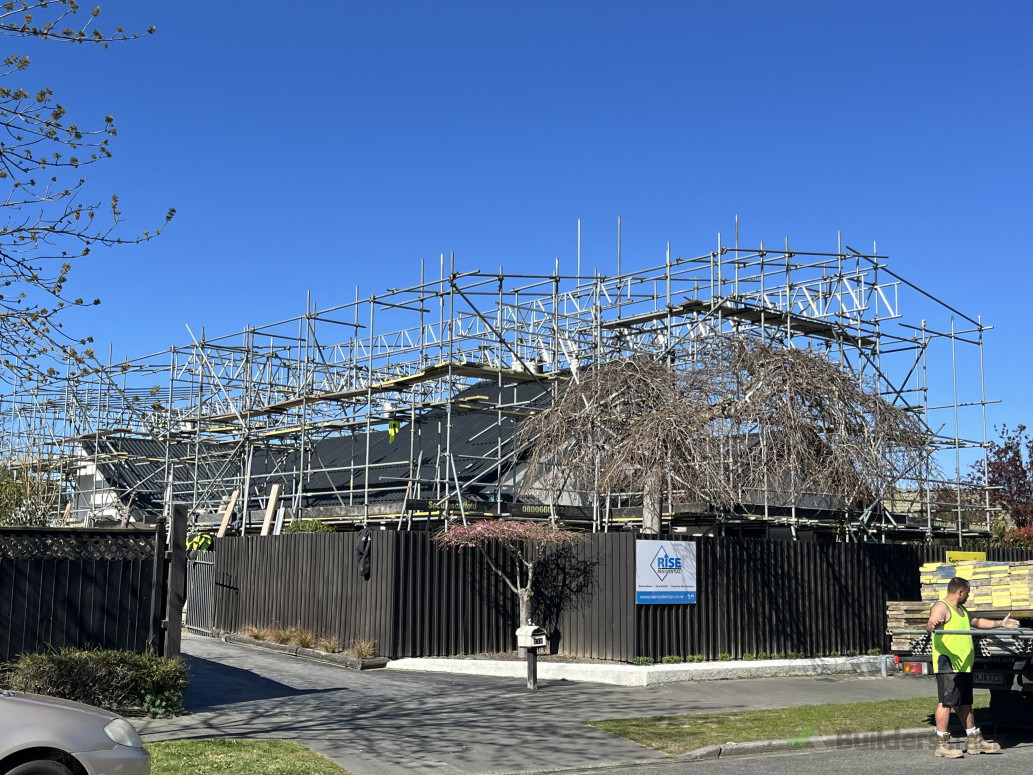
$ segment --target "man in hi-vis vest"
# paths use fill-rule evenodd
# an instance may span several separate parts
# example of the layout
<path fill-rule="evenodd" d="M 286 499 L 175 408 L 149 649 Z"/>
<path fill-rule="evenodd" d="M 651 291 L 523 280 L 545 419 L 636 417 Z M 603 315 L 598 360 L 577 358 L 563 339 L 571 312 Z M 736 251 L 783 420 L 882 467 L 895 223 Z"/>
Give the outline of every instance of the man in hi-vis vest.
<path fill-rule="evenodd" d="M 1001 751 L 999 743 L 986 741 L 976 726 L 972 709 L 973 697 L 973 683 L 972 670 L 975 653 L 972 636 L 968 634 L 951 635 L 951 631 L 962 631 L 974 629 L 991 629 L 997 627 L 1018 628 L 1018 621 L 1007 616 L 1001 622 L 970 616 L 964 605 L 969 595 L 969 583 L 965 578 L 955 577 L 949 581 L 944 599 L 933 604 L 926 628 L 932 634 L 933 668 L 937 679 L 938 705 L 935 712 L 937 735 L 935 755 L 947 758 L 959 758 L 963 756 L 962 750 L 950 748 L 948 726 L 951 707 L 955 709 L 967 733 L 966 753 L 993 753 Z"/>

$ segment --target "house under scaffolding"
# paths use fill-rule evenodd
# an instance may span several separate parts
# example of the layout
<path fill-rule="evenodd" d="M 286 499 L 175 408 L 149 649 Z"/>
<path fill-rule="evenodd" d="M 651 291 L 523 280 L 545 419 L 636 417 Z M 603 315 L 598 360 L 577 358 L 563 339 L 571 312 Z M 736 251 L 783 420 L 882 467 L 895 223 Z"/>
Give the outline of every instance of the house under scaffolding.
<path fill-rule="evenodd" d="M 676 363 L 691 364 L 701 340 L 728 331 L 815 350 L 875 379 L 887 399 L 917 411 L 934 434 L 939 474 L 918 471 L 893 494 L 859 512 L 837 507 L 825 496 L 787 504 L 776 492 L 755 492 L 730 514 L 668 496 L 664 526 L 674 531 L 837 536 L 849 540 L 982 536 L 988 532 L 992 512 L 985 483 L 986 411 L 982 347 L 986 326 L 927 294 L 889 269 L 884 256 L 841 247 L 829 253 L 722 245 L 713 250 L 693 258 L 668 257 L 659 267 L 612 276 L 555 274 L 526 275 L 460 272 L 444 256 L 433 280 L 422 266 L 418 284 L 326 309 L 309 308 L 299 317 L 215 338 L 201 337 L 161 352 L 25 388 L 0 398 L 3 456 L 22 473 L 30 469 L 52 482 L 55 521 L 90 524 L 103 519 L 149 519 L 185 503 L 198 526 L 217 525 L 231 513 L 238 529 L 257 532 L 265 519 L 318 518 L 335 524 L 430 529 L 447 521 L 489 515 L 556 520 L 599 532 L 639 526 L 642 493 L 571 492 L 550 504 L 519 494 L 521 449 L 515 429 L 531 410 L 548 405 L 556 389 L 589 365 L 641 353 L 664 353 Z M 983 470 L 983 486 L 964 484 L 973 465 Z"/>

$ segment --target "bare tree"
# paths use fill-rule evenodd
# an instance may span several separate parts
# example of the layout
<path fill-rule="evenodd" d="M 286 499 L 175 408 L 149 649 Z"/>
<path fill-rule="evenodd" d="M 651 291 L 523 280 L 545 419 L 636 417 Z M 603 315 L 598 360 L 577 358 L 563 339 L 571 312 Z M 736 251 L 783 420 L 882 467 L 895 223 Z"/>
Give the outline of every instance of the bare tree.
<path fill-rule="evenodd" d="M 433 538 L 441 546 L 478 550 L 489 566 L 518 597 L 520 626 L 530 623 L 531 602 L 536 566 L 544 559 L 549 548 L 568 546 L 580 540 L 580 534 L 544 523 L 491 519 L 445 528 Z M 501 562 L 496 562 L 488 548 L 493 546 L 499 547 L 502 551 Z"/>
<path fill-rule="evenodd" d="M 795 503 L 805 496 L 830 497 L 854 510 L 880 501 L 902 478 L 916 477 L 931 458 L 931 436 L 915 412 L 883 399 L 874 380 L 856 373 L 818 353 L 742 336 L 716 334 L 700 345 L 689 364 L 678 369 L 647 355 L 598 364 L 562 389 L 553 404 L 521 424 L 521 441 L 530 447 L 522 490 L 552 503 L 562 492 L 642 492 L 644 532 L 659 533 L 663 494 L 674 491 L 688 499 L 728 510 L 773 494 L 782 503 Z"/>
<path fill-rule="evenodd" d="M 25 377 L 54 373 L 51 358 L 81 360 L 91 358 L 90 338 L 65 335 L 58 315 L 66 308 L 98 303 L 69 295 L 66 288 L 72 259 L 88 255 L 93 247 L 144 242 L 156 236 L 175 213 L 171 209 L 158 229 L 125 235 L 119 228 L 124 218 L 116 195 L 106 203 L 84 201 L 84 167 L 112 156 L 109 144 L 117 130 L 110 114 L 90 130 L 71 120 L 49 88 L 30 88 L 24 85 L 30 58 L 11 54 L 0 65 L 0 187 L 0 239 L 0 358 L 3 379 L 13 383 Z M 74 0 L 27 0 L 0 6 L 0 35 L 102 45 L 135 37 L 117 26 L 109 34 L 93 28 L 101 9 L 83 11 Z"/>

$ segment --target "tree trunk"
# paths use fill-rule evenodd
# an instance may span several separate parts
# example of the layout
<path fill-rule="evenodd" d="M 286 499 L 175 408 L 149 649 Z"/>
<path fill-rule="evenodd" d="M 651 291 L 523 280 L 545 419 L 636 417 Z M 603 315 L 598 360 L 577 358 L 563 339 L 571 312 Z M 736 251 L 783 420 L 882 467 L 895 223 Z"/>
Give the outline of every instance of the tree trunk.
<path fill-rule="evenodd" d="M 522 627 L 530 623 L 530 609 L 531 605 L 530 596 L 530 587 L 518 590 L 519 611 L 517 627 Z M 518 654 L 521 659 L 525 659 L 527 655 L 527 648 L 518 648 Z"/>
<path fill-rule="evenodd" d="M 519 619 L 518 626 L 524 626 L 530 623 L 531 604 L 530 595 L 530 590 L 521 590 L 518 596 L 519 602 Z"/>
<path fill-rule="evenodd" d="M 661 519 L 663 492 L 660 476 L 654 472 L 646 476 L 644 484 L 642 519 L 642 533 L 647 534 L 658 535 L 661 530 Z"/>

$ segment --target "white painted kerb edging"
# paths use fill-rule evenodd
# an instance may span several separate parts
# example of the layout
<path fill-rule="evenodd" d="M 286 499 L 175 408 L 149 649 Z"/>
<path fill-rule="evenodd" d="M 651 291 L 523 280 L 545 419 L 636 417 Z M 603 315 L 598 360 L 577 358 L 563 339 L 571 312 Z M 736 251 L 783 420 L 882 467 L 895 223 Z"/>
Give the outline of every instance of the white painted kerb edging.
<path fill-rule="evenodd" d="M 538 679 L 581 681 L 626 686 L 642 686 L 682 681 L 697 681 L 747 678 L 844 674 L 886 675 L 893 659 L 890 655 L 807 659 L 691 663 L 668 665 L 636 666 L 619 664 L 538 662 Z M 406 658 L 389 661 L 386 669 L 419 671 L 518 678 L 526 677 L 526 663 L 522 661 L 436 658 Z"/>

